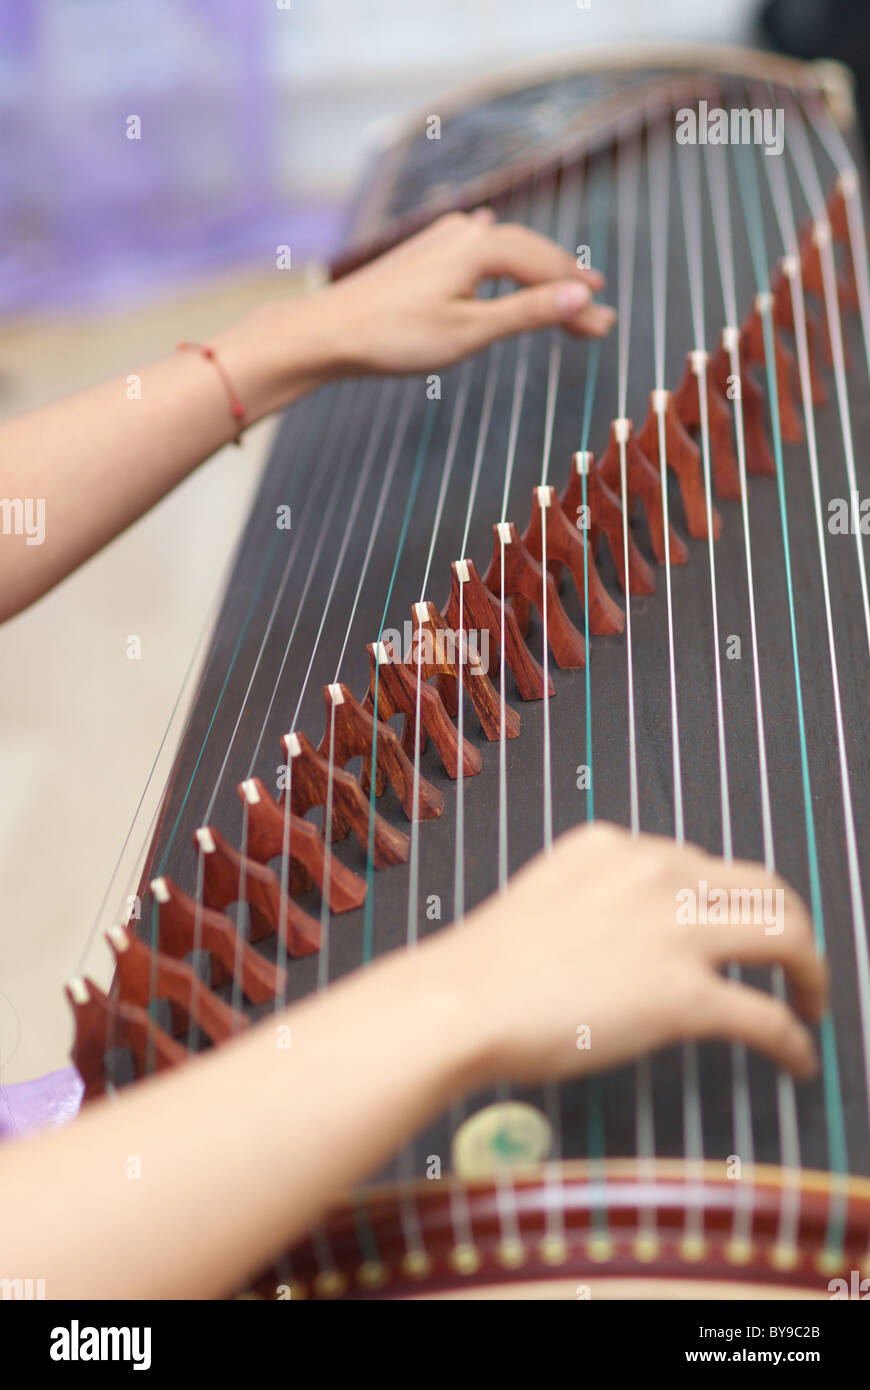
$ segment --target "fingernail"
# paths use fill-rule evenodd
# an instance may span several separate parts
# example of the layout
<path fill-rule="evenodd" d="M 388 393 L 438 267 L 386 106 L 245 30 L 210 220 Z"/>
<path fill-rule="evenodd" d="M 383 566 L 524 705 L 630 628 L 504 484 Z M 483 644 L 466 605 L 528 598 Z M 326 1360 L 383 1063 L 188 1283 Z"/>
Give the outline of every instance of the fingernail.
<path fill-rule="evenodd" d="M 588 305 L 592 297 L 592 292 L 587 285 L 575 282 L 568 282 L 559 286 L 556 295 L 556 304 L 558 312 L 568 318 Z"/>

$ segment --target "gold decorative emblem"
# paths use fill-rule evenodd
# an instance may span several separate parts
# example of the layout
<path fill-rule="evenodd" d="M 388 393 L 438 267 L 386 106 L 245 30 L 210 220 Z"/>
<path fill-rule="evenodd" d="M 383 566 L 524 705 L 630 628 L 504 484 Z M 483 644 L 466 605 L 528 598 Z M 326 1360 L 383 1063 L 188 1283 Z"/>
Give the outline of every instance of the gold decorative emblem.
<path fill-rule="evenodd" d="M 453 1171 L 460 1177 L 468 1180 L 491 1177 L 500 1169 L 509 1168 L 515 1170 L 535 1165 L 547 1157 L 551 1150 L 553 1141 L 552 1129 L 546 1117 L 536 1108 L 523 1102 L 512 1101 L 491 1104 L 476 1112 L 461 1125 L 454 1136 L 452 1148 Z"/>

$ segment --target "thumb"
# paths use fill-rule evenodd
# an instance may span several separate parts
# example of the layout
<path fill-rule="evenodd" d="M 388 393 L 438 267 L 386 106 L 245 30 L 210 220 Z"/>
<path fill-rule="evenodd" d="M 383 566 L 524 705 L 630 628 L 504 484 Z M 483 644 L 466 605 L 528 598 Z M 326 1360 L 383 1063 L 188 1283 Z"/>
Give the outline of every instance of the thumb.
<path fill-rule="evenodd" d="M 569 326 L 576 332 L 598 332 L 595 309 L 590 310 L 593 296 L 589 285 L 576 281 L 556 281 L 522 289 L 490 300 L 478 301 L 475 306 L 475 315 L 482 345 L 505 336 L 561 324 Z M 589 324 L 584 326 L 584 316 L 589 318 Z"/>

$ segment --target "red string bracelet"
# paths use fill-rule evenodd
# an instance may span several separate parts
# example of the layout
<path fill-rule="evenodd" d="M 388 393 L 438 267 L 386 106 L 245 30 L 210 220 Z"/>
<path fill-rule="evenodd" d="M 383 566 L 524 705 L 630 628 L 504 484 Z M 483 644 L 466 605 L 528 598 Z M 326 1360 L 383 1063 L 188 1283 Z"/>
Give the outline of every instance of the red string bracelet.
<path fill-rule="evenodd" d="M 178 344 L 178 351 L 196 350 L 207 360 L 213 363 L 223 385 L 229 400 L 232 417 L 237 423 L 237 433 L 234 441 L 236 445 L 241 445 L 241 437 L 246 415 L 245 407 L 237 396 L 232 380 L 212 347 L 208 345 L 194 342 L 182 342 Z"/>

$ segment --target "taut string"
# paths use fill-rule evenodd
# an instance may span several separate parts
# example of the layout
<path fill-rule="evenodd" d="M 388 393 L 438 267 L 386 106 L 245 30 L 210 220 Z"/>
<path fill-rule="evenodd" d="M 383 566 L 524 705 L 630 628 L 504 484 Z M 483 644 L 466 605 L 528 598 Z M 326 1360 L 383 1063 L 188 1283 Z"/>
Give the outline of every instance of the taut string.
<path fill-rule="evenodd" d="M 254 588 L 204 737 L 176 817 L 156 871 L 157 878 L 163 874 L 193 788 L 206 747 L 213 730 L 241 650 L 242 644 L 258 604 L 280 535 L 276 528 L 266 552 L 259 576 Z M 159 905 L 155 899 L 152 908 L 151 939 L 152 965 L 149 986 L 149 1013 L 154 1005 L 156 958 L 159 927 Z M 197 879 L 194 942 L 194 957 L 201 943 L 202 856 L 200 852 Z M 150 1074 L 156 1062 L 153 1041 L 149 1036 L 145 1057 L 145 1072 Z M 190 1005 L 191 1028 L 188 1045 L 192 1045 L 196 1016 L 196 984 L 194 980 Z M 114 1018 L 109 1016 L 108 1047 L 113 1046 Z M 311 440 L 308 433 L 306 443 Z"/>
<path fill-rule="evenodd" d="M 601 1081 L 593 1075 L 586 1083 L 587 1154 L 591 1178 L 590 1197 L 591 1227 L 595 1241 L 602 1245 L 609 1244 L 609 1210 L 605 1162 L 605 1131 Z M 596 218 L 590 218 L 589 245 L 596 265 L 606 274 L 608 263 L 612 170 L 612 160 L 608 155 L 605 167 L 603 159 L 594 179 L 588 179 L 589 200 L 596 212 Z M 587 779 L 586 798 L 587 824 L 594 822 L 594 754 L 592 732 L 591 664 L 588 548 L 584 546 L 584 639 L 587 656 L 584 672 L 586 700 L 585 723 Z M 581 451 L 588 452 L 593 408 L 596 400 L 603 340 L 595 339 L 589 344 L 581 426 Z M 588 518 L 587 472 L 581 474 L 581 493 L 584 518 Z"/>
<path fill-rule="evenodd" d="M 542 1246 L 543 1253 L 552 1260 L 561 1259 L 567 1247 L 565 1229 L 560 1162 L 564 1149 L 561 1088 L 557 1082 L 550 1082 L 544 1088 L 545 1109 L 554 1135 L 553 1151 L 544 1167 L 544 1181 L 549 1197 L 546 1206 L 546 1233 Z M 541 528 L 541 569 L 545 579 L 542 598 L 543 744 L 542 751 L 542 844 L 544 853 L 550 853 L 553 844 L 552 751 L 550 715 L 548 589 L 546 578 L 548 572 L 547 547 L 548 526 L 546 516 Z M 541 488 L 547 487 L 551 457 L 556 407 L 564 348 L 564 332 L 555 327 L 550 334 L 541 475 Z M 579 169 L 571 177 L 563 170 L 559 185 L 557 238 L 561 245 L 575 246 L 579 234 L 582 182 Z M 503 709 L 501 735 L 504 740 L 504 713 L 505 687 L 502 681 L 501 696 Z M 570 198 L 564 195 L 567 185 L 573 185 Z M 585 618 L 588 624 L 588 595 Z M 587 641 L 587 666 L 590 651 Z M 584 565 L 586 561 L 586 549 L 584 544 Z"/>
<path fill-rule="evenodd" d="M 469 492 L 459 558 L 463 562 L 467 557 L 468 540 L 491 423 L 494 402 L 504 351 L 504 340 L 499 340 L 489 348 L 475 448 L 469 484 Z M 461 1176 L 451 1170 L 449 1181 L 450 1216 L 454 1247 L 451 1258 L 457 1268 L 467 1272 L 478 1267 L 479 1259 L 476 1249 L 467 1188 Z M 462 756 L 457 759 L 456 794 L 456 825 L 454 839 L 454 924 L 461 925 L 465 916 L 465 853 L 464 830 L 465 781 Z M 457 697 L 457 743 L 460 750 L 464 747 L 464 665 L 460 661 Z M 450 1108 L 450 1130 L 455 1133 L 466 1117 L 465 1099 L 458 1099 Z M 458 631 L 464 633 L 464 584 L 459 584 Z M 496 296 L 503 290 L 502 281 L 495 286 Z"/>
<path fill-rule="evenodd" d="M 498 747 L 498 891 L 502 895 L 507 890 L 509 866 L 508 849 L 508 805 L 506 715 L 506 637 L 505 540 L 501 526 L 498 531 L 500 554 L 500 669 L 499 673 L 500 725 Z M 517 341 L 500 521 L 505 524 L 514 468 L 520 421 L 527 387 L 532 335 L 526 332 Z M 508 1164 L 496 1163 L 494 1174 L 502 1260 L 509 1263 L 522 1259 L 522 1246 L 516 1190 L 512 1172 Z M 536 208 L 536 201 L 543 202 L 535 177 L 524 218 L 536 231 L 548 230 L 549 220 L 545 203 L 543 216 Z M 502 1081 L 497 1088 L 498 1102 L 507 1103 L 511 1097 L 511 1085 Z"/>
<path fill-rule="evenodd" d="M 654 356 L 654 382 L 657 393 L 665 390 L 668 248 L 671 171 L 669 126 L 662 122 L 647 128 L 647 174 L 650 226 L 651 280 Z M 668 652 L 675 837 L 681 842 L 684 822 L 673 615 L 669 499 L 665 414 L 658 410 L 658 445 L 662 504 L 668 632 Z M 646 1182 L 654 1183 L 656 1151 L 652 1067 L 651 1058 L 641 1058 L 636 1067 L 636 1141 L 640 1170 Z M 641 1254 L 658 1248 L 657 1214 L 654 1207 L 649 1203 L 640 1209 L 638 1250 Z"/>
<path fill-rule="evenodd" d="M 722 678 L 714 524 L 713 520 L 711 452 L 708 394 L 709 367 L 706 346 L 703 253 L 700 184 L 700 161 L 697 147 L 690 146 L 680 150 L 678 169 L 696 359 L 700 414 L 700 432 L 711 599 L 711 621 L 713 642 L 722 847 L 723 857 L 729 862 L 733 855 L 733 845 Z M 704 1155 L 698 1048 L 693 1042 L 683 1045 L 684 1079 L 684 1133 L 688 1158 L 687 1181 L 702 1180 Z M 703 1210 L 697 1204 L 687 1205 L 685 1239 L 698 1249 L 703 1241 Z M 736 1077 L 732 1072 L 732 1096 Z"/>
<path fill-rule="evenodd" d="M 307 518 L 320 489 L 316 485 L 310 491 L 299 527 L 289 552 L 278 591 L 275 596 L 226 751 L 213 787 L 203 820 L 204 825 L 209 824 L 228 763 L 230 752 L 241 725 L 254 682 L 277 618 L 284 592 L 299 553 L 301 541 L 307 532 Z M 353 439 L 346 436 L 339 463 L 329 487 L 311 560 L 309 564 L 280 668 L 273 686 L 273 698 L 278 686 L 338 503 L 342 495 L 345 481 L 353 456 Z M 194 941 L 197 950 L 201 941 L 204 882 L 205 847 L 200 843 L 197 847 L 197 882 Z M 236 920 L 239 949 L 243 938 L 246 913 L 246 859 L 242 858 Z M 338 439 L 342 437 L 346 413 L 358 394 L 356 383 L 350 383 L 343 393 L 343 410 L 336 412 Z M 243 853 L 247 850 L 248 809 L 246 801 L 242 807 L 243 827 Z M 188 1046 L 192 1048 L 196 1021 L 195 1010 L 192 1010 Z M 234 989 L 239 989 L 238 961 Z"/>
<path fill-rule="evenodd" d="M 617 196 L 618 310 L 617 329 L 618 385 L 617 416 L 621 422 L 626 419 L 631 317 L 632 310 L 640 165 L 639 136 L 620 133 L 617 144 Z M 629 577 L 629 505 L 627 488 L 626 433 L 620 429 L 618 437 L 620 480 L 620 498 L 622 507 L 624 572 L 626 576 L 625 605 L 629 765 L 630 827 L 633 834 L 639 833 L 639 802 L 631 604 Z"/>
<path fill-rule="evenodd" d="M 765 163 L 772 199 L 786 256 L 782 265 L 788 280 L 795 327 L 795 341 L 802 398 L 825 615 L 849 874 L 851 910 L 865 1042 L 864 1059 L 867 1072 L 866 1026 L 866 1004 L 867 952 L 866 922 L 859 862 L 834 627 L 819 471 L 818 449 L 811 381 L 806 309 L 797 231 L 788 180 L 779 160 Z M 827 1119 L 829 1161 L 832 1171 L 844 1180 L 848 1173 L 848 1154 L 834 1015 L 828 1011 L 820 1026 Z M 826 1255 L 839 1258 L 842 1253 L 847 1213 L 847 1198 L 842 1181 L 833 1192 L 826 1241 Z M 818 952 L 825 953 L 826 935 L 824 919 L 819 918 L 814 924 Z M 793 122 L 803 120 L 797 106 L 790 113 Z"/>
<path fill-rule="evenodd" d="M 764 862 L 770 873 L 774 868 L 773 831 L 758 643 L 754 580 L 749 513 L 749 500 L 742 395 L 739 389 L 734 391 L 732 401 L 735 427 L 753 668 L 753 680 Z M 719 146 L 708 150 L 706 165 L 713 225 L 726 325 L 725 338 L 731 377 L 739 384 L 741 372 L 738 319 L 726 156 Z M 742 1254 L 750 1247 L 754 1206 L 754 1175 L 755 1149 L 746 1045 L 735 1043 L 732 1047 L 733 1088 L 733 1118 L 736 1154 L 744 1156 L 748 1179 L 740 1184 L 735 1205 L 731 1242 L 732 1253 Z M 732 962 L 728 969 L 729 977 L 737 983 L 742 977 L 739 965 Z"/>
<path fill-rule="evenodd" d="M 812 806 L 792 572 L 777 381 L 771 295 L 768 290 L 768 264 L 754 150 L 734 145 L 733 155 L 748 234 L 751 259 L 759 298 L 757 302 L 763 330 L 765 363 L 783 547 L 795 692 L 799 731 L 801 770 L 812 913 L 815 920 L 822 921 L 822 909 L 815 824 Z M 783 1263 L 791 1261 L 796 1251 L 800 1206 L 800 1142 L 793 1080 L 780 1070 L 777 1077 L 777 1092 L 785 1176 L 780 1211 L 777 1258 Z M 778 966 L 772 969 L 773 989 L 779 999 L 786 1000 L 786 991 L 783 970 Z"/>
<path fill-rule="evenodd" d="M 833 361 L 836 394 L 850 495 L 855 497 L 859 492 L 855 463 L 853 435 L 845 361 L 842 321 L 839 306 L 832 234 L 825 202 L 804 124 L 797 109 L 791 104 L 788 110 L 793 119 L 786 123 L 788 134 L 787 146 L 815 223 L 814 233 L 819 252 L 823 281 L 825 311 Z M 870 600 L 862 533 L 859 526 L 855 530 L 855 543 L 868 652 L 870 654 Z M 866 273 L 866 248 L 859 259 Z"/>

